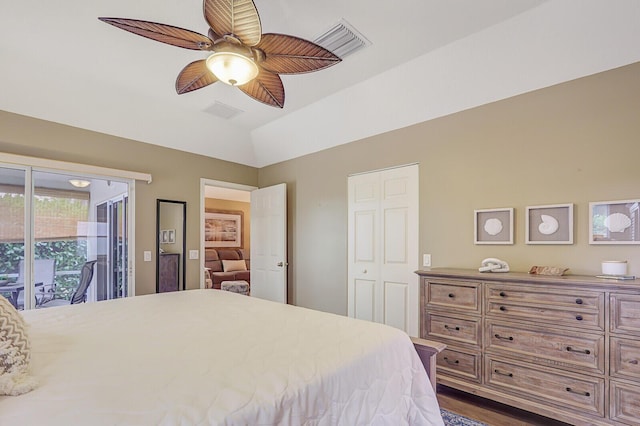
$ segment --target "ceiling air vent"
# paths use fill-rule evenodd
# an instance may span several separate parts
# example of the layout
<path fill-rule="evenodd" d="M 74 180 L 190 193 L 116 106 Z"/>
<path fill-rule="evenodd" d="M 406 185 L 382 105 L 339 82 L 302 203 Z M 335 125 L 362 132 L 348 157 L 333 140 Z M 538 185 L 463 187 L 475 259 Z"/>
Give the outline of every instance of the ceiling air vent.
<path fill-rule="evenodd" d="M 361 49 L 371 45 L 370 41 L 344 19 L 341 19 L 338 23 L 314 40 L 315 43 L 332 52 L 343 59 L 347 56 Z"/>
<path fill-rule="evenodd" d="M 226 119 L 230 119 L 244 112 L 244 111 L 223 103 L 215 100 L 215 103 L 204 110 L 204 112 L 214 115 L 218 117 Z"/>

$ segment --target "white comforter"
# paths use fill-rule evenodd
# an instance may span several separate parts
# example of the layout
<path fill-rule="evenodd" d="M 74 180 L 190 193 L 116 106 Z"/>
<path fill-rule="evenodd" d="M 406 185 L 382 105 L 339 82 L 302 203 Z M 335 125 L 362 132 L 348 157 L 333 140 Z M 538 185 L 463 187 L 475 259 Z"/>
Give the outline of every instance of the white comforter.
<path fill-rule="evenodd" d="M 383 424 L 442 425 L 438 405 L 429 381 L 408 337 L 402 332 L 386 326 L 214 290 L 192 290 L 25 312 L 32 343 L 32 373 L 41 383 L 36 390 L 18 397 L 0 396 L 0 425 L 348 425 Z"/>

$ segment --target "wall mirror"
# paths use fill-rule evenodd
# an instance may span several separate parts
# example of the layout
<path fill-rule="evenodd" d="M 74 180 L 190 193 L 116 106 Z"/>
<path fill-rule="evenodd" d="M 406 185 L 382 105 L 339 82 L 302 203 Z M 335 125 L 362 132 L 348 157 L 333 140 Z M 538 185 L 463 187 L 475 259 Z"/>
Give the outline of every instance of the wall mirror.
<path fill-rule="evenodd" d="M 186 202 L 180 201 L 157 199 L 156 232 L 156 293 L 184 290 L 185 284 L 186 246 L 185 242 L 186 228 Z"/>

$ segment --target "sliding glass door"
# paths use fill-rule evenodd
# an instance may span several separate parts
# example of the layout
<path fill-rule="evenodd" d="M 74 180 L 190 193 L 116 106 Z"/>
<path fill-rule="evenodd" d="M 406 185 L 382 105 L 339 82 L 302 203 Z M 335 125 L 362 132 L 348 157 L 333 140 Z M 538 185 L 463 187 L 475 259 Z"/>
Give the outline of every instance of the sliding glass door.
<path fill-rule="evenodd" d="M 19 309 L 45 308 L 69 303 L 75 293 L 88 302 L 124 297 L 128 294 L 128 214 L 126 206 L 129 193 L 129 183 L 115 180 L 25 167 L 21 169 L 0 168 L 0 213 L 7 213 L 0 216 L 0 275 L 0 294 L 6 297 Z M 85 265 L 94 272 L 90 280 L 80 281 L 80 272 Z M 105 222 L 101 205 L 110 205 Z M 100 270 L 108 270 L 109 274 L 100 274 Z"/>
<path fill-rule="evenodd" d="M 97 300 L 103 300 L 126 297 L 128 292 L 128 196 L 123 195 L 104 202 L 96 206 L 97 220 L 101 227 L 108 230 L 104 239 L 99 246 L 97 257 Z"/>

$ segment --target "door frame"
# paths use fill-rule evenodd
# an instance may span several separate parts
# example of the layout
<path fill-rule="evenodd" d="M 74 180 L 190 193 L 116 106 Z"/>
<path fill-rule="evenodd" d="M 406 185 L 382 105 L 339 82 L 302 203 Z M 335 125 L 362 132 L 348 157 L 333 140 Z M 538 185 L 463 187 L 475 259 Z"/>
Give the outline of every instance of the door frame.
<path fill-rule="evenodd" d="M 250 192 L 259 188 L 256 186 L 247 185 L 230 182 L 214 180 L 205 178 L 200 178 L 200 207 L 199 212 L 200 218 L 199 222 L 200 230 L 199 234 L 200 238 L 199 250 L 200 254 L 199 259 L 200 270 L 199 275 L 200 288 L 205 289 L 205 237 L 204 233 L 205 221 L 205 186 L 211 186 L 232 189 Z"/>

